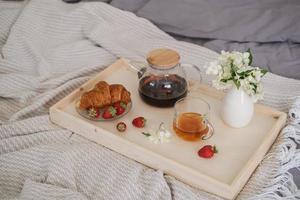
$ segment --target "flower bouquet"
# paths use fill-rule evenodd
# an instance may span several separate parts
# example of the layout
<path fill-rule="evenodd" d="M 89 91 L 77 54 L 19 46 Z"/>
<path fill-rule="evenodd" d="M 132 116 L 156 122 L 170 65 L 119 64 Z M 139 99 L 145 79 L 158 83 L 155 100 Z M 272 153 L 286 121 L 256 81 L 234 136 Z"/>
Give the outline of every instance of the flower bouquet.
<path fill-rule="evenodd" d="M 261 78 L 267 73 L 267 70 L 256 67 L 251 66 L 252 62 L 252 55 L 250 50 L 243 53 L 235 51 L 229 52 L 221 51 L 221 54 L 217 60 L 209 63 L 206 73 L 209 74 L 215 75 L 217 76 L 215 80 L 213 80 L 213 86 L 217 89 L 230 89 L 235 86 L 238 89 L 242 88 L 249 96 L 253 97 L 255 101 L 263 98 L 263 91 L 261 82 Z"/>
<path fill-rule="evenodd" d="M 263 98 L 263 90 L 261 82 L 261 78 L 267 73 L 267 70 L 256 67 L 251 66 L 253 57 L 250 50 L 244 52 L 239 52 L 235 51 L 229 52 L 222 51 L 221 54 L 217 60 L 212 62 L 208 63 L 206 73 L 208 74 L 215 75 L 216 79 L 212 81 L 213 86 L 217 89 L 230 89 L 223 99 L 222 109 L 221 114 L 224 121 L 228 124 L 233 127 L 242 127 L 248 124 L 252 118 L 253 112 L 253 103 L 258 100 Z"/>

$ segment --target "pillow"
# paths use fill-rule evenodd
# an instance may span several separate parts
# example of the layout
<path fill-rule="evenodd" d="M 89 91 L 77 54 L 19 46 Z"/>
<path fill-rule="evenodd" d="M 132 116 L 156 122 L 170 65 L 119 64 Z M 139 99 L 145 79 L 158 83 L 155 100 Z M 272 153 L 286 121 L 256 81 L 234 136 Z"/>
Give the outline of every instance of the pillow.
<path fill-rule="evenodd" d="M 111 3 L 111 5 L 120 9 L 121 9 L 133 12 L 137 11 L 139 9 L 145 5 L 149 0 L 113 0 Z"/>
<path fill-rule="evenodd" d="M 164 30 L 170 33 L 191 37 L 214 39 L 218 39 L 243 42 L 247 41 L 256 42 L 281 42 L 285 41 L 300 42 L 300 1 L 296 0 L 230 0 L 226 1 L 218 0 L 150 0 L 147 4 L 138 11 L 137 15 L 151 20 Z"/>

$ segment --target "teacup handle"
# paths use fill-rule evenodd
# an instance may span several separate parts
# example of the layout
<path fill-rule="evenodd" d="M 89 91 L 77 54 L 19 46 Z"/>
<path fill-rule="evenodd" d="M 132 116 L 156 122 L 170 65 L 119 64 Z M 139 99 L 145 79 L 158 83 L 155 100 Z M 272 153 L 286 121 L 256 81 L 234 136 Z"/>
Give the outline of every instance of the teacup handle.
<path fill-rule="evenodd" d="M 214 133 L 214 129 L 210 122 L 207 120 L 206 120 L 205 124 L 206 122 L 209 129 L 210 129 L 207 134 L 203 135 L 201 139 L 204 140 L 206 140 L 212 137 Z"/>

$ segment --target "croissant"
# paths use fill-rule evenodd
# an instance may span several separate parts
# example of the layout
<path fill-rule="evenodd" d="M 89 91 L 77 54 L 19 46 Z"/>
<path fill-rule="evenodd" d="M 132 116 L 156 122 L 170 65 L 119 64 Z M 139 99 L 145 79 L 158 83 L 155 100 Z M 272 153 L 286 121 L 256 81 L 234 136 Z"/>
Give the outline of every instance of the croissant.
<path fill-rule="evenodd" d="M 101 108 L 105 106 L 114 104 L 114 103 L 122 101 L 123 102 L 127 104 L 131 101 L 130 94 L 131 93 L 126 90 L 124 86 L 119 84 L 114 84 L 110 85 L 104 81 L 99 81 L 92 90 L 87 92 L 82 95 L 80 100 L 79 107 L 82 109 L 86 109 L 92 107 L 97 107 Z"/>

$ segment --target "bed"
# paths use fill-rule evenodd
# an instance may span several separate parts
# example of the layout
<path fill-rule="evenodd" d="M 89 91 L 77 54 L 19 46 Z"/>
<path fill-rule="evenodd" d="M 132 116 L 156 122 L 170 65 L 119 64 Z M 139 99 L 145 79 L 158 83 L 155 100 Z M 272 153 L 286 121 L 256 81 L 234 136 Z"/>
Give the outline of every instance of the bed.
<path fill-rule="evenodd" d="M 252 6 L 252 11 L 260 8 L 258 3 L 231 1 L 218 6 L 216 11 L 205 14 L 208 8 L 213 8 L 215 1 L 199 1 L 119 0 L 108 2 L 86 2 L 67 4 L 60 0 L 33 0 L 29 1 L 0 1 L 0 123 L 0 199 L 221 199 L 221 198 L 189 186 L 162 172 L 151 169 L 81 137 L 74 133 L 56 126 L 49 121 L 49 107 L 120 57 L 141 61 L 149 50 L 158 47 L 167 47 L 177 49 L 182 56 L 183 62 L 193 63 L 201 68 L 204 77 L 203 82 L 208 84 L 210 80 L 204 76 L 204 64 L 217 58 L 219 50 L 244 50 L 250 47 L 255 57 L 255 64 L 272 71 L 264 78 L 265 98 L 261 103 L 289 113 L 289 120 L 271 149 L 239 195 L 237 199 L 292 199 L 300 197 L 300 193 L 290 172 L 293 168 L 294 176 L 297 180 L 297 169 L 300 165 L 298 146 L 300 135 L 300 90 L 299 71 L 299 54 L 298 45 L 299 21 L 291 21 L 297 14 L 298 5 L 297 1 L 289 1 L 283 5 L 280 1 L 264 1 L 265 6 L 277 6 L 275 10 L 267 12 L 266 17 L 262 16 L 261 26 L 272 25 L 270 18 L 286 12 L 293 13 L 284 18 L 283 26 L 274 26 L 284 30 L 280 36 L 266 33 L 245 35 L 225 33 L 217 28 L 217 24 L 203 24 L 196 18 L 197 25 L 189 24 L 193 19 L 179 19 L 180 13 L 190 12 L 189 17 L 199 14 L 199 9 L 203 9 L 202 20 L 222 11 L 221 7 L 240 7 L 240 13 Z M 258 15 L 261 11 L 251 13 L 249 8 L 248 19 L 240 25 L 250 26 L 253 15 Z M 192 29 L 207 25 L 216 34 L 201 33 L 201 29 Z M 275 53 L 271 53 L 269 49 L 276 49 Z M 235 29 L 226 26 L 229 31 Z M 295 25 L 289 27 L 288 22 Z M 175 16 L 171 20 L 168 16 Z"/>
<path fill-rule="evenodd" d="M 222 50 L 233 51 L 231 50 L 245 51 L 250 48 L 253 53 L 255 58 L 254 65 L 262 67 L 273 73 L 290 78 L 300 79 L 300 27 L 299 20 L 300 16 L 299 12 L 300 6 L 300 2 L 296 0 L 290 1 L 275 0 L 273 1 L 260 0 L 250 1 L 230 0 L 225 2 L 216 0 L 211 1 L 183 0 L 130 0 L 126 1 L 118 0 L 113 0 L 110 4 L 121 9 L 127 10 L 135 13 L 139 16 L 150 20 L 160 28 L 173 36 L 177 39 L 197 44 L 208 48 L 218 52 Z"/>

